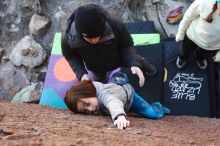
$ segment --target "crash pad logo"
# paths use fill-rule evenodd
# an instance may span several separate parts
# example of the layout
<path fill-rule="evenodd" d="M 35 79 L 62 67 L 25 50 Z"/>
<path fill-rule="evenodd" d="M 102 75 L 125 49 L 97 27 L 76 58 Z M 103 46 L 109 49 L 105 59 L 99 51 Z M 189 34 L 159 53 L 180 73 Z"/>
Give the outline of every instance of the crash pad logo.
<path fill-rule="evenodd" d="M 200 92 L 202 85 L 203 78 L 198 78 L 194 77 L 194 74 L 192 74 L 178 73 L 173 79 L 169 81 L 169 87 L 170 87 L 173 94 L 172 95 L 171 99 L 184 100 L 195 100 L 196 98 L 196 94 L 197 96 Z"/>

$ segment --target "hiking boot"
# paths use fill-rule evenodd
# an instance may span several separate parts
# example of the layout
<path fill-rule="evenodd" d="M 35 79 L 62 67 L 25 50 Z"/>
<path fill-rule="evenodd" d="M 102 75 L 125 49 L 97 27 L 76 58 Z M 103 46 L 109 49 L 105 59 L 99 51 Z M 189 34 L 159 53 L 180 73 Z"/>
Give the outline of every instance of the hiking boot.
<path fill-rule="evenodd" d="M 141 63 L 140 61 L 142 68 L 141 68 L 145 74 L 149 76 L 153 76 L 157 73 L 156 68 L 155 66 L 148 61 L 142 57 L 141 58 Z"/>
<path fill-rule="evenodd" d="M 207 68 L 207 62 L 205 58 L 204 60 L 201 61 L 197 60 L 196 59 L 196 63 L 198 67 L 198 68 L 202 69 L 202 70 Z"/>
<path fill-rule="evenodd" d="M 177 68 L 181 69 L 186 66 L 186 60 L 184 60 L 179 57 L 178 57 L 176 61 L 176 64 Z"/>

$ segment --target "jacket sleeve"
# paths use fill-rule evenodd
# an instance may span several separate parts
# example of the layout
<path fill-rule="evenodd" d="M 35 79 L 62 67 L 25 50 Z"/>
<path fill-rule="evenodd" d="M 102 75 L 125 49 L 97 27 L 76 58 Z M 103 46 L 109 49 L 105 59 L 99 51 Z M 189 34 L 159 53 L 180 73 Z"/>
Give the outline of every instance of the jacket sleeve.
<path fill-rule="evenodd" d="M 105 109 L 106 107 L 110 113 L 111 116 L 113 121 L 120 115 L 126 115 L 124 108 L 124 104 L 122 100 L 116 96 L 121 96 L 121 95 L 120 91 L 115 91 L 114 91 L 113 84 L 106 84 L 104 85 L 105 87 L 103 88 L 103 84 L 94 82 L 92 83 L 95 84 L 96 89 L 97 93 L 97 97 L 100 103 L 104 105 Z M 116 94 L 115 92 L 116 92 L 118 93 Z"/>
<path fill-rule="evenodd" d="M 78 80 L 80 80 L 83 74 L 87 74 L 87 72 L 84 65 L 83 61 L 79 54 L 73 49 L 71 49 L 70 45 L 69 45 L 67 40 L 66 35 L 65 36 L 63 32 L 62 36 L 61 45 L 62 49 L 62 53 L 65 58 L 68 62 L 72 69 L 75 73 Z"/>
<path fill-rule="evenodd" d="M 118 35 L 117 33 L 118 43 L 118 48 L 120 52 L 123 59 L 128 67 L 135 66 L 139 66 L 140 68 L 140 64 L 137 58 L 137 53 L 133 46 L 133 41 L 131 36 L 126 27 L 124 23 L 119 20 L 117 21 L 116 22 L 117 29 Z"/>
<path fill-rule="evenodd" d="M 111 95 L 107 95 L 109 96 L 106 96 L 104 101 L 103 103 L 104 105 L 109 111 L 114 122 L 114 120 L 116 120 L 119 115 L 125 115 L 126 117 L 125 109 L 124 111 L 124 106 L 123 102 L 119 99 Z"/>
<path fill-rule="evenodd" d="M 193 20 L 197 18 L 198 16 L 199 18 L 200 12 L 200 2 L 202 1 L 198 0 L 195 0 L 190 6 L 185 13 L 184 16 L 179 25 L 178 31 L 176 37 L 176 41 L 178 42 L 184 39 L 185 34 L 187 29 Z"/>

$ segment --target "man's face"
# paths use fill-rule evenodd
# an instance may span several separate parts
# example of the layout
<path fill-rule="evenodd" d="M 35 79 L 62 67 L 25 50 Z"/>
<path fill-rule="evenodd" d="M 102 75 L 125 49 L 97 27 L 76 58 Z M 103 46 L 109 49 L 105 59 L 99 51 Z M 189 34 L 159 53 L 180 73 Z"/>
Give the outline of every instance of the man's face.
<path fill-rule="evenodd" d="M 99 37 L 89 38 L 84 37 L 84 39 L 88 42 L 92 44 L 96 44 L 99 43 L 99 42 L 101 38 L 101 36 L 97 36 Z"/>
<path fill-rule="evenodd" d="M 88 114 L 92 114 L 98 111 L 99 107 L 99 103 L 98 102 L 97 97 L 90 97 L 86 98 L 80 98 L 77 102 L 77 110 L 79 113 Z"/>

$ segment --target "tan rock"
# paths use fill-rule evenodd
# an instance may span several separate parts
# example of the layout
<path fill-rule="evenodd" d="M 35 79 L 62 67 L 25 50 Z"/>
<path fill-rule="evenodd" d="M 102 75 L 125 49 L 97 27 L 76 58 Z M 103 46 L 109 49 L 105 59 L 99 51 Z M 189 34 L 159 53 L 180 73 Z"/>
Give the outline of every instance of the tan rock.
<path fill-rule="evenodd" d="M 42 16 L 35 14 L 31 17 L 31 20 L 29 26 L 30 33 L 35 35 L 39 37 L 44 37 L 47 33 L 49 30 L 51 26 L 51 22 L 50 18 L 49 18 L 46 16 Z"/>

